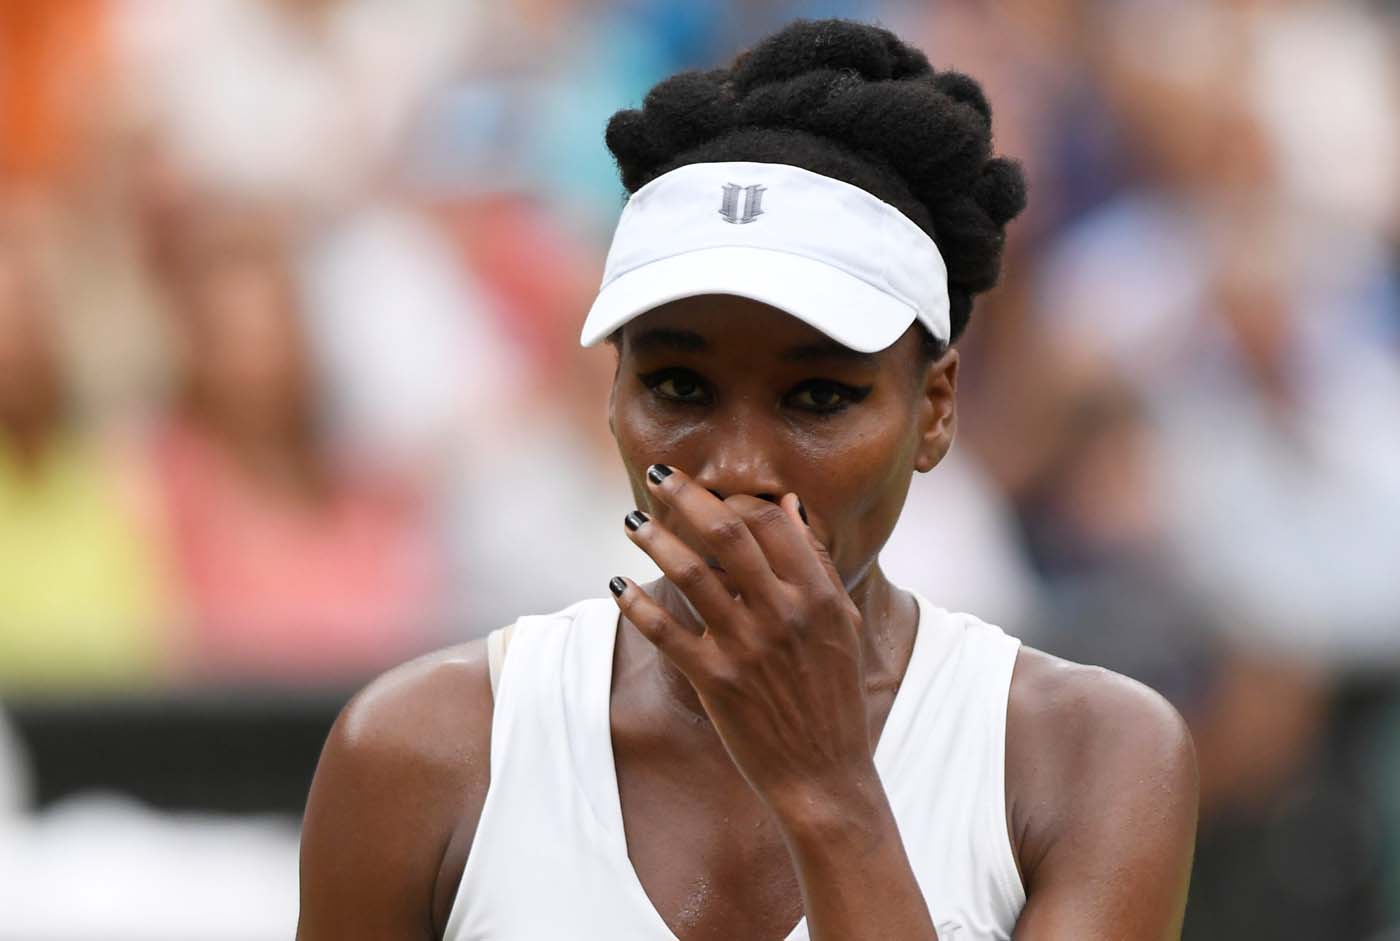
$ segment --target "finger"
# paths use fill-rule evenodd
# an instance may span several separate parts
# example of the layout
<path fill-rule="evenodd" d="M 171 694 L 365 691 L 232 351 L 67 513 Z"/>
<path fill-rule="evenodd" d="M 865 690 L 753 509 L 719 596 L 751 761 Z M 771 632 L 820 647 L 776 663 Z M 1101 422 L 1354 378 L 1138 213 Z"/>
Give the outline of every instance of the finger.
<path fill-rule="evenodd" d="M 706 627 L 713 624 L 722 626 L 732 614 L 734 600 L 716 573 L 700 555 L 664 526 L 640 511 L 635 511 L 627 515 L 625 523 L 629 538 L 651 557 L 670 582 L 687 598 Z"/>
<path fill-rule="evenodd" d="M 614 577 L 608 585 L 622 614 L 651 643 L 689 677 L 697 675 L 703 666 L 706 640 L 687 630 L 660 605 L 629 579 Z"/>
<path fill-rule="evenodd" d="M 729 576 L 742 595 L 758 597 L 774 576 L 765 556 L 742 518 L 730 507 L 683 472 L 664 465 L 654 465 L 647 471 L 647 480 L 653 494 L 672 509 L 683 522 L 694 531 L 704 546 Z"/>
<path fill-rule="evenodd" d="M 808 514 L 795 492 L 787 494 L 779 501 L 779 505 L 784 509 L 795 523 L 801 527 L 806 527 L 810 525 Z"/>
<path fill-rule="evenodd" d="M 800 587 L 825 586 L 827 576 L 804 531 L 807 527 L 798 512 L 782 502 L 774 502 L 748 496 L 736 496 L 724 501 L 741 516 L 777 577 L 783 581 Z"/>
<path fill-rule="evenodd" d="M 789 493 L 783 497 L 781 502 L 790 517 L 797 519 L 802 524 L 800 529 L 810 549 L 815 555 L 821 568 L 833 586 L 846 596 L 847 590 L 830 554 L 810 524 L 810 520 L 796 493 Z"/>

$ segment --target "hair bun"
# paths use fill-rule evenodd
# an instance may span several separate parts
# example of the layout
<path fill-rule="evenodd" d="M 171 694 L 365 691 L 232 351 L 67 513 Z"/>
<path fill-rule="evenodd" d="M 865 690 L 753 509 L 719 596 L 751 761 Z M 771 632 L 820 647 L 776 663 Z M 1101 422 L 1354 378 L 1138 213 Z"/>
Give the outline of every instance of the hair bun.
<path fill-rule="evenodd" d="M 618 164 L 623 185 L 629 193 L 641 188 L 663 160 L 663 153 L 652 146 L 647 130 L 647 123 L 642 111 L 629 109 L 615 113 L 609 121 L 605 131 L 605 143 Z"/>
<path fill-rule="evenodd" d="M 976 200 L 996 223 L 1003 226 L 1022 212 L 1027 206 L 1027 188 L 1023 172 L 1015 161 L 1002 157 L 993 157 L 984 166 L 980 177 L 973 185 L 973 195 Z"/>
<path fill-rule="evenodd" d="M 944 71 L 932 77 L 932 85 L 949 98 L 969 106 L 976 110 L 990 126 L 992 116 L 991 107 L 979 83 L 965 74 L 954 71 Z"/>
<path fill-rule="evenodd" d="M 840 137 L 841 99 L 865 83 L 853 70 L 820 69 L 801 74 L 784 81 L 769 83 L 756 87 L 741 100 L 738 106 L 740 123 L 746 126 L 799 129 L 835 137 Z"/>
<path fill-rule="evenodd" d="M 947 262 L 954 337 L 966 325 L 973 295 L 994 285 L 999 271 L 1006 224 L 1026 206 L 1026 184 L 1018 164 L 991 154 L 991 108 L 978 82 L 958 71 L 935 72 L 925 55 L 883 28 L 845 20 L 799 20 L 739 55 L 728 69 L 680 73 L 654 86 L 640 110 L 619 111 L 609 123 L 605 138 L 619 165 L 624 185 L 630 193 L 671 169 L 694 162 L 751 161 L 789 163 L 859 186 L 902 211 L 934 239 Z"/>
<path fill-rule="evenodd" d="M 779 32 L 763 40 L 734 64 L 734 86 L 739 95 L 746 94 L 761 85 L 788 80 L 809 72 L 824 70 L 849 70 L 868 80 L 881 81 L 931 72 L 931 67 L 922 53 L 907 46 L 887 30 L 847 20 L 829 19 L 820 21 L 797 20 Z"/>
<path fill-rule="evenodd" d="M 649 134 L 661 141 L 668 150 L 685 150 L 721 135 L 735 125 L 737 116 L 732 94 L 728 84 L 729 73 L 725 70 L 713 71 L 684 71 L 664 80 L 653 87 L 644 100 L 643 109 Z"/>
<path fill-rule="evenodd" d="M 832 130 L 845 143 L 878 154 L 898 171 L 914 194 L 925 204 L 934 204 L 970 186 L 990 154 L 990 129 L 980 114 L 971 107 L 945 95 L 928 82 L 916 81 L 863 85 L 842 102 L 845 112 Z"/>

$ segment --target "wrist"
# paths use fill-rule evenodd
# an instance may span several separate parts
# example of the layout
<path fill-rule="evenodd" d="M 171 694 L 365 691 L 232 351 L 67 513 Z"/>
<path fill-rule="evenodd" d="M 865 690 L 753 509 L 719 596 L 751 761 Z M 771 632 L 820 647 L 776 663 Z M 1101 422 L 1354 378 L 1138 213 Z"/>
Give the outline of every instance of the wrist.
<path fill-rule="evenodd" d="M 877 833 L 886 818 L 893 819 L 882 783 L 873 766 L 832 781 L 805 781 L 786 789 L 768 800 L 781 829 L 790 843 L 801 845 L 850 842 L 854 838 Z"/>

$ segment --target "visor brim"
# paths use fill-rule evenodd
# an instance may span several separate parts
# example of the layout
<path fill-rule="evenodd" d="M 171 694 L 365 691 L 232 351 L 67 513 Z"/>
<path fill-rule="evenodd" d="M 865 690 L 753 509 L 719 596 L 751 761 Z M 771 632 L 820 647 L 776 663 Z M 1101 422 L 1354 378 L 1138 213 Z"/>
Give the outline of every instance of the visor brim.
<path fill-rule="evenodd" d="M 838 268 L 800 255 L 748 246 L 723 246 L 696 250 L 654 261 L 619 275 L 600 291 L 584 323 L 580 339 L 584 347 L 596 345 L 635 317 L 675 300 L 712 294 L 737 296 L 760 302 L 788 313 L 850 349 L 867 353 L 882 350 L 896 342 L 916 319 L 915 307 Z"/>

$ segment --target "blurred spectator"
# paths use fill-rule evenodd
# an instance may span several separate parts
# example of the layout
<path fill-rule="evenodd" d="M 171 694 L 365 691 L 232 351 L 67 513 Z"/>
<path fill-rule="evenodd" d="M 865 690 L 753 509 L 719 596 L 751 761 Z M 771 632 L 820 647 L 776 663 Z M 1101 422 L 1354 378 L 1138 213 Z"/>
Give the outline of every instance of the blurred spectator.
<path fill-rule="evenodd" d="M 1289 252 L 1289 222 L 1269 216 L 1263 224 L 1232 227 L 1216 251 L 1202 333 L 1211 337 L 1212 349 L 1198 353 L 1190 382 L 1164 389 L 1158 397 L 1164 421 L 1167 481 L 1175 547 L 1194 580 L 1251 640 L 1278 650 L 1344 667 L 1365 669 L 1400 659 L 1400 583 L 1393 577 L 1400 554 L 1400 371 L 1358 324 L 1367 320 L 1376 295 L 1336 277 L 1317 284 L 1310 259 Z"/>
<path fill-rule="evenodd" d="M 1203 811 L 1208 818 L 1222 807 L 1269 799 L 1313 752 L 1325 704 L 1318 670 L 1240 643 L 1232 637 L 1231 609 L 1198 589 L 1171 550 L 1170 534 L 1181 511 L 1162 498 L 1164 470 L 1170 466 L 1157 423 L 1121 376 L 1085 365 L 1066 394 L 1072 403 L 1058 436 L 1060 444 L 1021 504 L 1027 542 L 1043 576 L 1043 607 L 1038 613 L 1034 641 L 1045 649 L 1072 660 L 1105 666 L 1144 682 L 1166 695 L 1187 719 L 1195 736 L 1200 767 Z"/>
<path fill-rule="evenodd" d="M 1244 639 L 1296 654 L 1358 665 L 1400 653 L 1395 627 L 1400 595 L 1390 561 L 1400 557 L 1400 376 L 1380 345 L 1376 326 L 1396 303 L 1389 260 L 1359 215 L 1347 220 L 1342 196 L 1325 212 L 1322 197 L 1278 200 L 1292 185 L 1283 168 L 1287 155 L 1255 100 L 1252 64 L 1268 56 L 1267 37 L 1309 3 L 1290 3 L 1275 17 L 1249 18 L 1227 7 L 1199 3 L 1170 7 L 1139 3 L 1119 10 L 1105 59 L 1107 81 L 1135 141 L 1138 185 L 1069 229 L 1045 259 L 1040 295 L 1042 315 L 1056 346 L 1080 357 L 1103 356 L 1133 382 L 1162 434 L 1158 477 L 1168 539 L 1186 578 Z M 1366 205 L 1390 205 L 1392 183 L 1389 171 L 1346 175 L 1346 187 L 1367 186 Z M 1325 49 L 1357 35 L 1341 12 L 1316 19 Z M 1354 105 L 1380 117 L 1383 91 Z M 1370 36 L 1359 37 L 1358 55 L 1370 48 Z M 1171 43 L 1151 44 L 1146 36 L 1170 36 Z"/>
<path fill-rule="evenodd" d="M 0 230 L 0 690 L 72 689 L 147 681 L 162 667 L 166 613 L 156 559 L 138 510 L 138 493 L 111 450 L 94 439 L 71 412 L 58 316 L 47 293 L 35 246 L 24 242 L 26 232 Z"/>
<path fill-rule="evenodd" d="M 340 208 L 366 191 L 386 170 L 406 123 L 422 96 L 454 61 L 478 24 L 479 0 L 219 0 L 114 0 L 117 44 L 127 81 L 125 92 L 135 123 L 151 127 L 174 161 L 202 185 L 318 208 Z"/>
<path fill-rule="evenodd" d="M 406 202 L 383 201 L 366 206 L 316 235 L 302 263 L 306 289 L 306 325 L 317 363 L 324 373 L 328 422 L 338 444 L 361 460 L 434 481 L 463 448 L 481 458 L 475 446 L 491 439 L 501 400 L 510 398 L 515 380 L 515 350 L 503 339 L 491 298 L 471 271 L 464 269 L 453 245 L 431 220 Z"/>
<path fill-rule="evenodd" d="M 190 653 L 197 673 L 224 679 L 328 681 L 358 677 L 422 650 L 435 635 L 436 558 L 416 494 L 336 463 L 325 448 L 309 355 L 299 321 L 299 298 L 283 243 L 268 221 L 236 213 L 201 218 L 185 246 L 174 294 L 184 348 L 181 400 L 155 436 L 154 460 L 175 561 L 189 608 Z"/>
<path fill-rule="evenodd" d="M 1220 670 L 1219 627 L 1214 611 L 1189 590 L 1165 551 L 1165 524 L 1158 501 L 1156 431 L 1128 389 L 1111 375 L 1081 375 L 1058 439 L 1058 447 L 1024 497 L 1021 506 L 1027 544 L 1043 575 L 1044 605 L 1038 613 L 1036 643 L 1071 660 L 1101 665 L 1135 678 L 1164 693 L 1194 726 L 1210 721 L 1210 701 Z"/>
<path fill-rule="evenodd" d="M 1354 665 L 1397 656 L 1395 613 L 1400 603 L 1390 561 L 1400 557 L 1400 386 L 1394 361 L 1382 352 L 1371 324 L 1379 320 L 1376 304 L 1395 303 L 1383 288 L 1385 269 L 1366 266 L 1364 244 L 1339 267 L 1326 264 L 1332 253 L 1308 239 L 1307 222 L 1235 205 L 1192 211 L 1199 192 L 1178 199 L 1133 197 L 1091 216 L 1065 239 L 1046 267 L 1045 307 L 1059 341 L 1082 357 L 1096 349 L 1133 378 L 1162 434 L 1158 500 L 1170 508 L 1166 532 L 1186 574 L 1237 631 L 1277 648 Z M 1132 246 L 1154 245 L 1152 264 Z"/>
<path fill-rule="evenodd" d="M 1247 92 L 1273 147 L 1283 197 L 1296 209 L 1366 232 L 1400 236 L 1400 58 L 1396 32 L 1364 2 L 1311 0 L 1263 3 L 1234 0 L 1234 6 L 1240 9 L 1253 44 Z"/>

